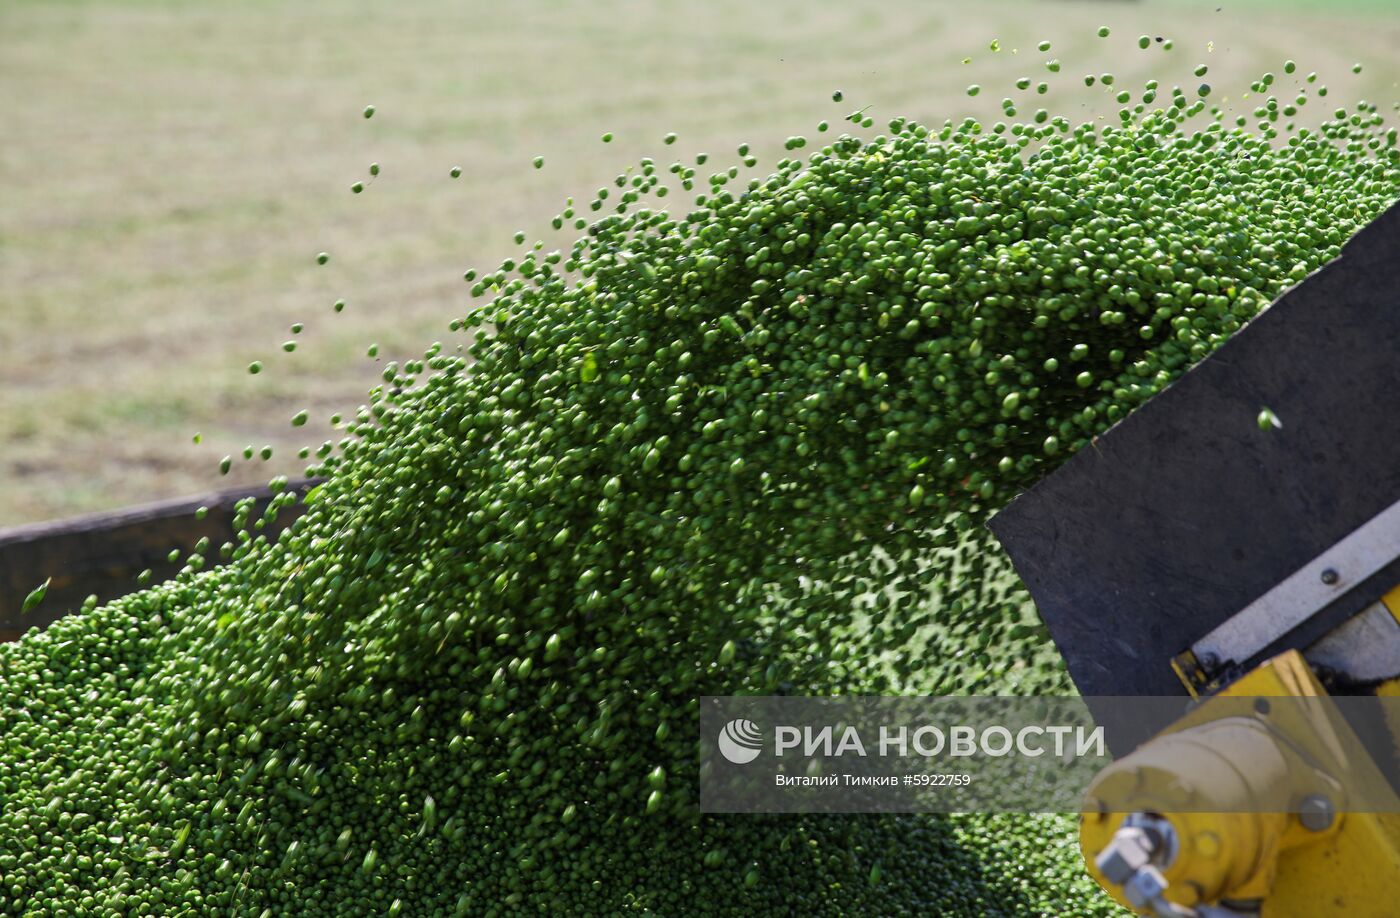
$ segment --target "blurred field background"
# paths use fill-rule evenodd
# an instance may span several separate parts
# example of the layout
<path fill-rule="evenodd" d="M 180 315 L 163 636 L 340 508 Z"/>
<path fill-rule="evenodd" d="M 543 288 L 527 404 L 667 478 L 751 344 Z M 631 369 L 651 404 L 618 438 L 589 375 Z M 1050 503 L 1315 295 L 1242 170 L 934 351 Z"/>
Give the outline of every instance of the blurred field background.
<path fill-rule="evenodd" d="M 899 113 L 935 123 L 973 113 L 996 121 L 1002 96 L 1027 97 L 1021 117 L 1039 107 L 1086 118 L 1118 109 L 1102 88 L 1084 89 L 1082 74 L 1113 71 L 1121 88 L 1137 89 L 1149 77 L 1195 89 L 1194 65 L 1208 62 L 1215 100 L 1236 106 L 1252 77 L 1271 69 L 1285 89 L 1314 69 L 1331 88 L 1327 110 L 1365 97 L 1390 109 L 1400 92 L 1400 0 L 1204 0 L 817 3 L 792 1 L 486 3 L 482 0 L 239 2 L 5 0 L 0 15 L 0 526 L 54 518 L 299 472 L 295 449 L 333 436 L 324 419 L 360 404 L 385 360 L 416 356 L 434 340 L 457 344 L 446 324 L 467 307 L 466 267 L 492 268 L 512 250 L 515 230 L 566 248 L 573 231 L 551 235 L 548 222 L 570 194 L 583 200 L 644 154 L 662 163 L 712 153 L 702 173 L 729 165 L 738 143 L 752 141 L 765 168 L 791 133 L 813 135 L 815 124 L 867 105 L 878 124 Z M 219 458 L 268 443 L 278 451 L 272 462 L 238 460 L 228 478 L 218 476 Z M 1022 74 L 1053 86 L 1043 102 L 1011 85 Z M 1175 50 L 1137 49 L 1139 34 L 1173 38 Z M 384 171 L 358 196 L 349 190 L 374 160 Z M 294 355 L 281 351 L 294 322 L 306 323 Z M 305 407 L 314 421 L 295 430 L 288 419 Z M 1297 58 L 1300 73 L 1282 77 L 1288 57 Z M 1049 56 L 1064 62 L 1061 74 L 1046 73 Z M 266 364 L 258 377 L 245 372 L 252 359 Z M 1320 115 L 1316 100 L 1299 123 Z"/>

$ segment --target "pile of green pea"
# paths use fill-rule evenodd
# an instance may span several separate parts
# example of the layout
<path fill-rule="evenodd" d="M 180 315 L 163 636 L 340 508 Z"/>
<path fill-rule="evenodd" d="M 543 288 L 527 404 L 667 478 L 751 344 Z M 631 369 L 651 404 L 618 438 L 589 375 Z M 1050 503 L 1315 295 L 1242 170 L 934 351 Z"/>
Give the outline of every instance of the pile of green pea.
<path fill-rule="evenodd" d="M 492 271 L 467 273 L 476 304 L 422 358 L 388 363 L 368 403 L 316 452 L 305 514 L 275 542 L 263 527 L 297 497 L 285 490 L 261 517 L 244 508 L 236 541 L 192 558 L 178 579 L 71 616 L 0 651 L 0 912 L 18 915 L 1107 915 L 1115 910 L 1082 871 L 1072 820 L 1061 816 L 711 817 L 698 813 L 698 697 L 704 694 L 1062 692 L 1070 687 L 1023 592 L 982 528 L 987 516 L 1203 357 L 1400 195 L 1396 132 L 1365 102 L 1307 129 L 1288 123 L 1312 90 L 1291 64 L 1255 83 L 1258 109 L 1238 120 L 1204 100 L 1209 90 L 1149 84 L 1106 123 L 1077 123 L 1041 110 L 1025 121 L 921 123 L 852 113 L 849 133 L 790 138 L 770 175 L 747 178 L 756 157 L 740 147 L 743 168 L 645 159 L 553 220 L 579 237 L 559 250 L 534 242 Z"/>

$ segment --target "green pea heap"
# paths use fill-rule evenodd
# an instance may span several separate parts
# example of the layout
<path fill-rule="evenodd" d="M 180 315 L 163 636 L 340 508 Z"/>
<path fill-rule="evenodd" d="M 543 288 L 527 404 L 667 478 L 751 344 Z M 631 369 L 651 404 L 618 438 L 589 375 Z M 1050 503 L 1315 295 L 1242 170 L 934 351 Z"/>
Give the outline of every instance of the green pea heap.
<path fill-rule="evenodd" d="M 645 159 L 553 222 L 582 236 L 562 251 L 537 243 L 472 282 L 476 305 L 452 326 L 462 344 L 434 344 L 422 358 L 392 364 L 341 440 L 318 448 L 305 514 L 276 542 L 262 530 L 296 495 L 284 486 L 263 517 L 246 506 L 219 568 L 195 553 L 178 579 L 67 618 L 0 651 L 0 912 L 30 915 L 1105 915 L 1115 910 L 1083 874 L 1072 820 L 1061 816 L 711 817 L 697 811 L 700 694 L 1062 692 L 1070 688 L 1021 589 L 981 528 L 988 515 L 1202 358 L 1400 195 L 1396 132 L 1365 102 L 1309 131 L 1286 122 L 1306 99 L 1261 102 L 1253 123 L 1151 82 L 1114 124 L 1074 123 L 1041 110 L 1023 124 L 889 122 L 887 132 L 864 137 L 868 114 L 818 148 L 797 136 L 767 178 Z M 670 213 L 656 199 L 688 191 L 694 209 Z"/>

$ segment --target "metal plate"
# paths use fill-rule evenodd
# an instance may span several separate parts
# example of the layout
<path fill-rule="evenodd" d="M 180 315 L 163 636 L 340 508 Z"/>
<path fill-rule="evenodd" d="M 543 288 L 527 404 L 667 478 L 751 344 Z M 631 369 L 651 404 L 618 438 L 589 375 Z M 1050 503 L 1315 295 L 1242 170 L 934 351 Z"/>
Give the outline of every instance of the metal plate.
<path fill-rule="evenodd" d="M 1183 693 L 1169 659 L 1239 612 L 1400 498 L 1400 211 L 1398 204 L 1352 238 L 1340 257 L 1285 294 L 1214 354 L 999 513 L 990 523 L 1031 592 L 1079 690 L 1087 695 Z M 1400 563 L 1396 561 L 1256 655 L 1256 659 L 1289 647 L 1304 647 L 1400 582 Z M 1280 417 L 1283 428 L 1262 432 L 1255 419 L 1266 405 Z"/>
<path fill-rule="evenodd" d="M 1251 658 L 1332 604 L 1392 562 L 1400 553 L 1400 502 L 1396 502 L 1338 542 L 1239 612 L 1193 643 L 1191 648 L 1198 660 L 1209 667 L 1208 661 L 1242 661 Z M 1400 655 L 1392 667 L 1392 674 L 1400 671 Z"/>
<path fill-rule="evenodd" d="M 1304 657 L 1315 667 L 1324 668 L 1358 682 L 1367 682 L 1391 678 L 1400 671 L 1400 623 L 1383 602 L 1377 602 L 1348 621 L 1308 648 Z"/>

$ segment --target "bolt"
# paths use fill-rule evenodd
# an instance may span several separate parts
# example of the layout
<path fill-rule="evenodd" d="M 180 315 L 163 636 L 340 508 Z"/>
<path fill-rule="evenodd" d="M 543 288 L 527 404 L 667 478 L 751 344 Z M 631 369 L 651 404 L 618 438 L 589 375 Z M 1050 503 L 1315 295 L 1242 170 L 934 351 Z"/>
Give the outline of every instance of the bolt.
<path fill-rule="evenodd" d="M 1340 579 L 1339 572 L 1332 568 L 1325 568 L 1321 574 L 1321 581 L 1325 584 L 1330 586 L 1336 584 Z"/>
<path fill-rule="evenodd" d="M 1306 797 L 1300 803 L 1298 817 L 1304 828 L 1312 832 L 1323 832 L 1331 826 L 1335 817 L 1335 813 L 1332 803 L 1325 796 L 1313 794 Z"/>

